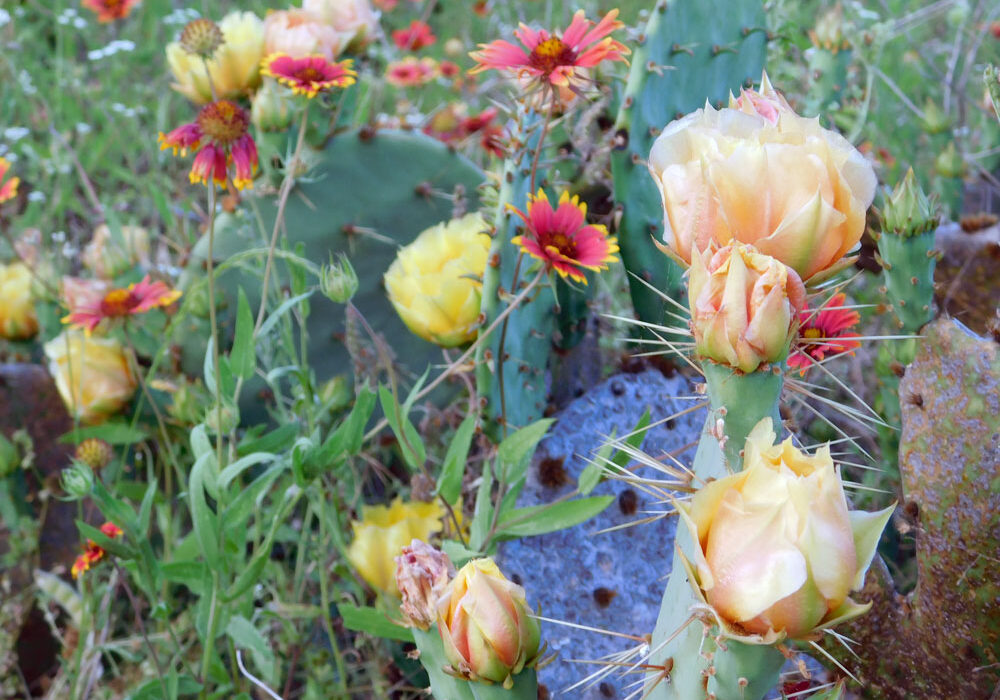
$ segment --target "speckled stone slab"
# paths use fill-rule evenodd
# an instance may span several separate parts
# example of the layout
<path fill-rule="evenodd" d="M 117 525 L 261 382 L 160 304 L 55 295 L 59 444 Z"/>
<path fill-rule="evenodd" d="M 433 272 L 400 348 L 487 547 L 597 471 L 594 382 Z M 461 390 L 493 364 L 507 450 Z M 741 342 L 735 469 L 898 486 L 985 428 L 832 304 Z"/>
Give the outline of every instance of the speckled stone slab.
<path fill-rule="evenodd" d="M 670 572 L 676 521 L 674 517 L 598 535 L 601 530 L 646 517 L 643 512 L 659 512 L 669 507 L 651 496 L 618 481 L 606 481 L 596 488 L 593 495 L 612 494 L 617 500 L 600 515 L 572 529 L 502 544 L 498 558 L 503 571 L 526 587 L 529 605 L 541 607 L 542 615 L 577 624 L 644 636 L 654 629 L 666 577 Z M 572 491 L 589 459 L 613 431 L 619 436 L 631 431 L 648 406 L 654 423 L 693 406 L 694 383 L 679 374 L 669 378 L 653 368 L 638 373 L 614 375 L 572 402 L 562 412 L 537 451 L 518 505 L 525 506 L 550 502 Z M 569 659 L 593 660 L 634 646 L 637 642 L 545 622 L 542 626 L 543 639 L 558 659 L 540 671 L 539 678 L 551 695 L 596 700 L 627 697 L 625 687 L 639 679 L 635 674 L 623 678 L 616 673 L 591 688 L 560 692 L 598 669 L 597 665 L 574 663 Z M 654 457 L 673 450 L 684 463 L 690 463 L 705 417 L 704 409 L 674 418 L 649 430 L 642 448 Z M 657 471 L 643 467 L 636 473 L 662 479 Z"/>

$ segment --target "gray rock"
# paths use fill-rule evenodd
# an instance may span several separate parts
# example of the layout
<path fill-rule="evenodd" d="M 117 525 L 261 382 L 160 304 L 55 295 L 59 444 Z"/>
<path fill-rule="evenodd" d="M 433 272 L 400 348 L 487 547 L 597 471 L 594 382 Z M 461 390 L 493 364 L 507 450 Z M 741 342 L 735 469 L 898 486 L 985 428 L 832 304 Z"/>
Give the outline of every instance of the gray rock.
<path fill-rule="evenodd" d="M 600 535 L 598 531 L 642 518 L 644 511 L 655 512 L 670 508 L 653 497 L 618 481 L 607 481 L 596 488 L 593 495 L 614 494 L 618 500 L 596 518 L 571 529 L 502 544 L 497 558 L 503 571 L 526 588 L 529 605 L 541 607 L 541 615 L 577 624 L 640 636 L 653 631 L 666 578 L 670 572 L 676 519 L 672 517 Z M 518 506 L 548 503 L 572 491 L 589 459 L 613 430 L 620 436 L 630 431 L 648 406 L 654 423 L 691 406 L 693 401 L 674 398 L 693 396 L 693 384 L 679 373 L 669 379 L 657 370 L 648 369 L 639 373 L 614 375 L 568 405 L 538 449 Z M 559 654 L 554 662 L 539 671 L 539 679 L 553 696 L 599 669 L 597 665 L 574 663 L 568 659 L 594 660 L 635 646 L 637 642 L 547 622 L 542 624 L 542 635 L 550 653 Z M 675 418 L 649 430 L 642 449 L 654 456 L 692 446 L 677 457 L 689 463 L 705 419 L 704 409 Z M 638 676 L 613 674 L 596 686 L 565 693 L 566 697 L 596 700 L 626 697 Z M 660 473 L 644 466 L 636 473 L 662 479 Z"/>

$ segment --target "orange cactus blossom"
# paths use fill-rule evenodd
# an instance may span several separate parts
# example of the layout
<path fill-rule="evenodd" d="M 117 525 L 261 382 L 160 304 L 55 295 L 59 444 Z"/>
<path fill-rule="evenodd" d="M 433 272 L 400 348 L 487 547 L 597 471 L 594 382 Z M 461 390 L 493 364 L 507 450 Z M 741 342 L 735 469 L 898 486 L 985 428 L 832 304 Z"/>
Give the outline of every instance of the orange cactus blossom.
<path fill-rule="evenodd" d="M 97 16 L 98 21 L 102 23 L 107 23 L 127 17 L 133 8 L 140 3 L 141 0 L 82 0 L 82 6 L 94 12 Z"/>
<path fill-rule="evenodd" d="M 77 557 L 71 569 L 72 578 L 77 579 L 83 573 L 102 560 L 106 556 L 106 551 L 92 540 L 88 539 L 83 553 Z M 107 536 L 113 539 L 118 539 L 123 535 L 123 531 L 112 522 L 106 522 L 100 527 L 100 531 Z"/>
<path fill-rule="evenodd" d="M 233 184 L 238 190 L 250 187 L 258 167 L 258 155 L 256 145 L 248 130 L 250 122 L 249 114 L 241 106 L 229 100 L 219 100 L 205 105 L 200 111 L 195 121 L 181 126 L 166 134 L 160 133 L 158 138 L 161 150 L 170 148 L 174 154 L 186 155 L 189 149 L 198 151 L 189 174 L 190 182 L 209 185 L 213 182 L 224 187 L 228 181 L 231 167 Z"/>
<path fill-rule="evenodd" d="M 713 609 L 727 636 L 751 643 L 772 643 L 784 638 L 812 639 L 823 630 L 863 614 L 871 606 L 853 602 L 848 592 L 861 589 L 881 533 L 895 506 L 873 513 L 849 510 L 840 476 L 831 458 L 828 444 L 809 456 L 792 445 L 792 437 L 777 445 L 770 417 L 755 425 L 745 443 L 743 471 L 708 483 L 686 503 L 678 503 L 679 511 L 695 542 L 694 562 L 683 560 L 697 597 Z"/>
<path fill-rule="evenodd" d="M 847 298 L 842 292 L 833 296 L 817 310 L 810 310 L 807 305 L 800 313 L 799 339 L 788 359 L 788 365 L 799 370 L 803 373 L 815 363 L 828 357 L 850 352 L 860 347 L 859 334 L 852 331 L 860 322 L 860 316 L 858 312 L 844 307 Z"/>
<path fill-rule="evenodd" d="M 396 585 L 402 600 L 400 608 L 406 621 L 411 626 L 427 631 L 436 620 L 436 602 L 455 573 L 454 566 L 446 554 L 418 539 L 414 539 L 411 544 L 403 547 L 401 554 L 395 557 L 396 569 Z"/>
<path fill-rule="evenodd" d="M 20 182 L 20 178 L 12 176 L 8 178 L 7 175 L 11 166 L 9 161 L 0 156 L 0 204 L 13 199 L 17 194 L 18 187 Z"/>
<path fill-rule="evenodd" d="M 843 257 L 857 245 L 864 231 L 866 211 L 873 199 L 877 182 L 871 163 L 841 135 L 820 126 L 818 119 L 799 117 L 764 76 L 760 92 L 745 91 L 725 108 L 717 110 L 710 105 L 668 124 L 654 142 L 647 164 L 659 188 L 664 208 L 664 241 L 671 254 L 690 265 L 694 250 L 705 251 L 711 245 L 721 247 L 733 242 L 747 243 L 794 269 L 806 283 L 822 280 L 848 263 Z"/>
<path fill-rule="evenodd" d="M 480 46 L 479 50 L 469 54 L 478 64 L 469 72 L 476 73 L 490 69 L 505 70 L 530 80 L 532 87 L 584 87 L 590 80 L 584 71 L 606 61 L 625 61 L 630 49 L 608 36 L 625 25 L 617 19 L 618 9 L 610 11 L 596 24 L 586 18 L 583 10 L 578 10 L 567 28 L 559 35 L 543 30 L 535 30 L 523 24 L 514 33 L 521 45 L 504 40 L 498 40 Z"/>
<path fill-rule="evenodd" d="M 782 361 L 787 354 L 798 323 L 798 313 L 805 303 L 805 287 L 795 271 L 772 258 L 756 251 L 752 246 L 736 244 L 724 247 L 712 255 L 694 252 L 690 270 L 689 302 L 696 355 L 750 373 L 763 364 Z"/>
<path fill-rule="evenodd" d="M 508 205 L 524 222 L 524 229 L 522 234 L 513 238 L 511 242 L 521 247 L 525 253 L 543 262 L 547 270 L 554 270 L 562 277 L 586 284 L 585 270 L 597 271 L 608 268 L 608 263 L 619 260 L 613 255 L 619 250 L 616 238 L 609 235 L 606 226 L 586 223 L 587 206 L 576 196 L 571 197 L 566 190 L 560 196 L 557 207 L 553 208 L 544 191 L 540 189 L 536 196 L 530 195 L 526 213 Z"/>
<path fill-rule="evenodd" d="M 148 275 L 139 282 L 126 288 L 114 288 L 99 297 L 95 296 L 88 299 L 78 299 L 79 306 L 71 309 L 71 313 L 64 318 L 63 322 L 77 328 L 84 328 L 89 332 L 94 330 L 104 319 L 122 318 L 143 313 L 155 308 L 165 308 L 174 303 L 181 295 L 181 291 L 172 289 L 162 281 L 151 282 Z"/>
<path fill-rule="evenodd" d="M 350 58 L 340 62 L 332 62 L 319 53 L 297 58 L 281 53 L 276 53 L 265 58 L 262 63 L 261 75 L 269 76 L 291 89 L 293 93 L 311 98 L 332 88 L 345 88 L 355 83 L 356 73 L 351 67 L 353 62 Z"/>
<path fill-rule="evenodd" d="M 452 664 L 451 673 L 470 680 L 500 683 L 509 690 L 513 685 L 513 676 L 538 661 L 540 641 L 540 625 L 531 615 L 524 589 L 506 578 L 490 558 L 471 560 L 460 570 L 437 602 L 437 621 L 446 656 Z"/>

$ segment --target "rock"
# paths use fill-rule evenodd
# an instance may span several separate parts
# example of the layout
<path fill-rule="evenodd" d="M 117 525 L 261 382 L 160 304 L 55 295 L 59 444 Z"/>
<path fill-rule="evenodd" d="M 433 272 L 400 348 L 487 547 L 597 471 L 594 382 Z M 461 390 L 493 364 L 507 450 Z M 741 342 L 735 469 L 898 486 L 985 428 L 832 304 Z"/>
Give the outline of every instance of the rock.
<path fill-rule="evenodd" d="M 671 566 L 676 519 L 672 517 L 608 533 L 595 533 L 671 508 L 653 496 L 619 481 L 607 481 L 596 488 L 593 495 L 614 494 L 617 500 L 599 516 L 571 529 L 502 544 L 497 559 L 505 573 L 526 588 L 529 604 L 540 607 L 543 616 L 582 625 L 639 636 L 650 633 L 654 628 L 665 581 Z M 678 373 L 669 378 L 653 368 L 636 373 L 614 375 L 568 405 L 539 447 L 518 505 L 525 506 L 551 502 L 571 492 L 588 460 L 613 431 L 619 436 L 631 431 L 648 406 L 654 423 L 693 405 L 694 401 L 674 398 L 694 395 L 693 383 Z M 639 642 L 544 622 L 541 631 L 549 652 L 559 655 L 554 662 L 539 671 L 539 681 L 554 695 L 599 669 L 597 665 L 574 663 L 569 659 L 593 660 L 635 646 Z M 682 461 L 691 459 L 705 418 L 703 408 L 650 429 L 642 448 L 653 457 L 671 451 Z M 637 676 L 613 674 L 594 687 L 574 690 L 567 696 L 589 700 L 626 697 Z M 645 466 L 636 473 L 653 478 L 664 476 Z"/>
<path fill-rule="evenodd" d="M 982 334 L 987 332 L 989 322 L 996 317 L 1000 295 L 1000 226 L 996 225 L 969 233 L 963 231 L 959 224 L 948 224 L 940 227 L 936 233 L 935 246 L 943 254 L 935 269 L 935 296 L 940 310 L 957 319 L 977 333 Z"/>

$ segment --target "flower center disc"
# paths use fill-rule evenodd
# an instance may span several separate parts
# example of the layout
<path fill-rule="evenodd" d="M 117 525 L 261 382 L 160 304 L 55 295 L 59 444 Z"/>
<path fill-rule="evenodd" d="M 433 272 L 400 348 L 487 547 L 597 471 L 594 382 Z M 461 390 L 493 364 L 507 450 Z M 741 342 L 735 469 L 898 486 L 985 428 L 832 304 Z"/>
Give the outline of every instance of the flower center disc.
<path fill-rule="evenodd" d="M 821 330 L 817 328 L 806 328 L 802 334 L 805 338 L 816 339 L 824 336 Z"/>
<path fill-rule="evenodd" d="M 570 258 L 575 258 L 576 250 L 574 241 L 565 234 L 561 233 L 555 233 L 550 236 L 549 245 L 556 247 L 560 253 Z"/>
<path fill-rule="evenodd" d="M 226 100 L 221 100 L 207 105 L 202 109 L 197 118 L 198 124 L 204 134 L 217 144 L 223 146 L 231 145 L 246 133 L 249 123 L 249 118 L 245 110 L 233 102 Z"/>
<path fill-rule="evenodd" d="M 546 73 L 550 73 L 558 67 L 572 64 L 575 59 L 575 52 L 559 38 L 552 37 L 539 43 L 532 51 L 529 60 L 531 66 Z"/>
<path fill-rule="evenodd" d="M 102 314 L 109 317 L 122 316 L 128 315 L 131 310 L 135 305 L 133 297 L 130 291 L 126 289 L 114 289 L 107 293 L 101 302 L 101 310 Z"/>

